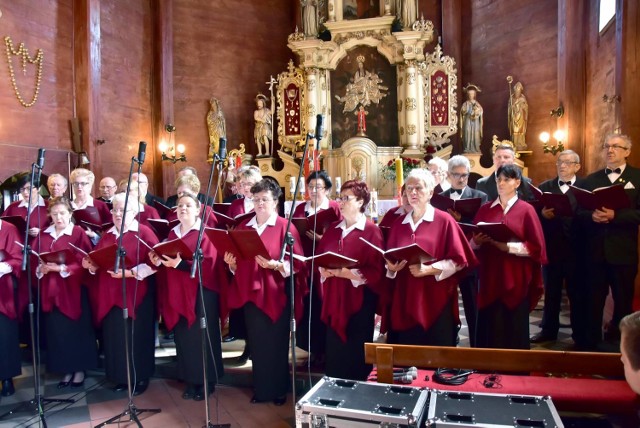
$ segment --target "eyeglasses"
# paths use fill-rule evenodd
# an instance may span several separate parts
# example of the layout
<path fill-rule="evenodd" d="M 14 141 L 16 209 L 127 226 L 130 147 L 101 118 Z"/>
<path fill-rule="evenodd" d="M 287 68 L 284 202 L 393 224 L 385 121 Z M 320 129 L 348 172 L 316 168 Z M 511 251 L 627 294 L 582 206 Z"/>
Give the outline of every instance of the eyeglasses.
<path fill-rule="evenodd" d="M 309 191 L 318 191 L 323 190 L 326 188 L 323 186 L 308 186 Z"/>
<path fill-rule="evenodd" d="M 423 186 L 406 186 L 405 189 L 406 193 L 408 194 L 414 191 L 414 190 L 418 193 L 419 193 L 425 190 L 425 187 Z"/>
<path fill-rule="evenodd" d="M 257 205 L 262 203 L 266 203 L 274 201 L 274 199 L 270 198 L 253 198 L 253 203 Z"/>
<path fill-rule="evenodd" d="M 452 177 L 458 180 L 462 179 L 466 179 L 468 178 L 470 174 L 468 173 L 450 173 Z"/>
<path fill-rule="evenodd" d="M 21 188 L 18 190 L 21 192 L 26 192 L 31 191 L 32 187 L 30 186 L 25 186 Z"/>
<path fill-rule="evenodd" d="M 564 165 L 569 166 L 574 164 L 578 164 L 580 162 L 570 161 L 562 161 L 558 160 L 556 163 L 557 166 L 562 166 Z"/>
<path fill-rule="evenodd" d="M 86 182 L 74 182 L 73 181 L 72 186 L 76 188 L 80 187 L 84 187 L 88 185 L 90 183 Z"/>
<path fill-rule="evenodd" d="M 99 186 L 100 189 L 111 189 L 117 187 L 115 186 Z"/>
<path fill-rule="evenodd" d="M 123 209 L 112 209 L 111 212 L 113 214 L 123 214 L 125 212 Z M 125 211 L 129 213 L 133 211 L 130 209 Z"/>
<path fill-rule="evenodd" d="M 355 200 L 358 198 L 354 196 L 341 196 L 343 197 L 337 197 L 335 201 L 345 203 L 350 201 L 351 200 Z"/>
<path fill-rule="evenodd" d="M 602 147 L 603 150 L 607 150 L 611 148 L 611 149 L 618 150 L 628 150 L 631 148 L 616 144 L 604 144 Z"/>

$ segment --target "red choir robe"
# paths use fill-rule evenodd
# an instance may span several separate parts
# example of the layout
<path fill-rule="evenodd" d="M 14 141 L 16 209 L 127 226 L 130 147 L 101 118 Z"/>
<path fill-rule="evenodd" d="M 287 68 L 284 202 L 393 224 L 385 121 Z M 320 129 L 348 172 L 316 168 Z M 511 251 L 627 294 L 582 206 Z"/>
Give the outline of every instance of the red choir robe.
<path fill-rule="evenodd" d="M 482 309 L 499 300 L 512 310 L 528 296 L 530 311 L 535 307 L 543 292 L 541 265 L 547 262 L 543 230 L 536 212 L 533 206 L 519 199 L 504 215 L 502 205 L 498 204 L 492 207 L 493 202 L 486 203 L 481 207 L 473 220 L 475 225 L 479 222 L 494 223 L 504 223 L 519 237 L 529 252 L 529 256 L 523 257 L 501 251 L 491 244 L 484 244 L 477 252 L 480 263 L 479 272 L 479 278 L 480 284 L 478 296 L 478 308 Z"/>
<path fill-rule="evenodd" d="M 158 212 L 155 208 L 145 204 L 143 207 L 144 211 L 140 211 L 136 217 L 136 219 L 142 224 L 150 228 L 148 221 L 150 219 L 161 219 L 161 218 Z"/>
<path fill-rule="evenodd" d="M 233 218 L 239 215 L 244 214 L 246 213 L 245 204 L 244 205 L 245 201 L 244 198 L 240 198 L 233 201 L 232 201 L 230 206 L 229 207 L 227 212 L 227 216 Z M 253 209 L 249 210 L 253 212 Z"/>
<path fill-rule="evenodd" d="M 192 325 L 196 318 L 196 301 L 198 290 L 198 274 L 194 279 L 190 278 L 192 261 L 185 260 L 183 255 L 183 261 L 189 265 L 189 271 L 183 271 L 179 269 L 161 267 L 160 274 L 158 278 L 158 287 L 159 309 L 168 330 L 172 330 L 179 320 L 180 316 L 184 317 L 188 322 L 188 326 Z M 219 255 L 207 236 L 203 235 L 201 246 L 203 255 L 202 270 L 203 286 L 208 289 L 221 294 L 227 288 L 228 280 L 228 274 L 223 259 L 223 255 Z M 196 222 L 193 228 L 181 238 L 191 250 L 193 255 L 197 241 L 200 222 Z M 179 224 L 169 234 L 167 240 L 178 239 Z M 220 318 L 226 317 L 226 307 L 220 298 Z"/>
<path fill-rule="evenodd" d="M 204 215 L 207 220 L 206 227 L 214 228 L 217 226 L 218 222 L 217 218 L 211 207 L 208 205 L 201 204 L 205 207 Z M 169 214 L 167 214 L 166 220 L 170 222 L 178 219 L 176 210 L 172 210 Z M 198 216 L 202 219 L 202 215 Z M 145 206 L 145 211 L 147 208 Z M 170 240 L 171 238 L 167 238 Z"/>
<path fill-rule="evenodd" d="M 390 329 L 398 331 L 407 330 L 419 325 L 426 332 L 438 318 L 444 310 L 454 310 L 451 306 L 447 309 L 447 305 L 457 294 L 457 284 L 466 270 L 476 265 L 477 261 L 464 234 L 456 222 L 449 214 L 433 208 L 429 205 L 434 211 L 433 221 L 422 221 L 414 233 L 409 223 L 404 224 L 403 220 L 409 213 L 395 221 L 390 229 L 387 244 L 387 249 L 402 247 L 416 242 L 425 250 L 438 261 L 451 259 L 455 264 L 464 268 L 448 278 L 438 281 L 433 275 L 417 278 L 411 275 L 407 266 L 397 273 L 392 290 L 390 317 Z"/>
<path fill-rule="evenodd" d="M 40 201 L 38 205 L 33 209 L 29 222 L 28 228 L 36 227 L 44 230 L 50 223 L 50 218 L 48 214 L 48 202 L 39 197 Z M 15 201 L 9 205 L 2 215 L 5 216 L 19 216 L 26 220 L 27 212 L 26 201 L 24 206 L 19 206 L 24 201 Z M 18 231 L 21 237 L 19 242 L 22 242 L 24 238 L 24 230 Z"/>
<path fill-rule="evenodd" d="M 92 197 L 88 197 L 88 202 L 81 208 L 76 208 L 77 206 L 74 201 L 72 204 L 73 210 L 79 209 L 83 209 L 89 206 L 92 206 L 96 208 L 100 217 L 101 223 L 104 224 L 109 223 L 113 221 L 112 217 L 111 212 L 107 204 L 103 201 Z M 96 232 L 101 233 L 101 231 L 93 231 Z"/>
<path fill-rule="evenodd" d="M 15 304 L 14 284 L 13 277 L 20 277 L 20 272 L 22 261 L 22 249 L 15 241 L 21 242 L 20 234 L 16 227 L 5 221 L 0 221 L 0 250 L 2 250 L 4 259 L 3 261 L 11 266 L 12 272 L 0 276 L 0 312 L 8 318 L 14 321 L 18 316 L 18 309 Z"/>
<path fill-rule="evenodd" d="M 406 214 L 402 208 L 402 206 L 398 206 L 392 208 L 387 211 L 382 219 L 377 226 L 381 227 L 390 227 L 402 214 Z"/>
<path fill-rule="evenodd" d="M 234 275 L 233 282 L 229 289 L 228 298 L 229 307 L 233 309 L 241 308 L 247 303 L 252 302 L 274 322 L 280 317 L 289 299 L 285 290 L 288 285 L 289 278 L 284 278 L 279 271 L 260 267 L 253 258 L 249 260 L 237 260 L 237 268 Z M 267 226 L 260 237 L 269 253 L 271 259 L 278 260 L 285 237 L 287 222 L 284 218 L 277 216 L 275 226 Z M 295 317 L 299 320 L 303 312 L 302 298 L 307 292 L 307 282 L 305 265 L 302 261 L 294 260 L 295 276 Z M 300 237 L 296 229 L 293 226 L 290 230 L 295 240 L 294 249 L 295 254 L 303 254 Z M 253 228 L 246 224 L 252 219 L 246 219 L 237 226 L 237 230 L 248 230 Z M 287 255 L 283 263 L 289 263 Z"/>
<path fill-rule="evenodd" d="M 94 320 L 98 325 L 113 307 L 123 308 L 122 283 L 122 278 L 112 278 L 107 270 L 99 269 L 89 287 L 93 310 Z M 154 266 L 148 258 L 149 249 L 138 240 L 138 236 L 151 247 L 158 243 L 158 239 L 150 228 L 135 222 L 130 227 L 135 230 L 134 224 L 138 225 L 139 231 L 128 230 L 124 233 L 123 246 L 126 253 L 126 258 L 134 262 L 119 267 L 123 269 L 130 269 L 144 263 L 151 267 Z M 136 309 L 142 302 L 147 292 L 148 286 L 148 277 L 138 282 L 136 291 L 136 278 L 126 278 L 127 308 L 132 319 L 136 319 Z M 100 249 L 118 242 L 118 236 L 113 233 L 115 226 L 103 234 L 95 249 Z"/>
<path fill-rule="evenodd" d="M 66 267 L 70 275 L 64 279 L 58 272 L 51 272 L 43 276 L 39 282 L 41 291 L 40 295 L 42 311 L 51 312 L 56 306 L 61 313 L 73 320 L 78 320 L 82 314 L 81 301 L 81 293 L 84 276 L 84 270 L 81 263 L 83 255 L 68 245 L 72 244 L 88 253 L 92 248 L 91 243 L 85 232 L 78 226 L 70 225 L 70 234 L 63 233 L 55 239 L 50 233 L 54 228 L 53 224 L 47 229 L 40 232 L 40 236 L 32 241 L 32 248 L 36 248 L 36 239 L 39 239 L 40 252 L 46 252 L 63 250 L 68 248 L 74 251 L 75 257 L 73 261 L 67 261 Z M 32 269 L 35 273 L 38 266 L 37 261 L 32 261 Z"/>
<path fill-rule="evenodd" d="M 305 256 L 311 256 L 312 253 L 313 241 L 306 236 L 301 236 L 302 244 Z M 293 214 L 293 218 L 301 218 L 308 217 L 305 212 L 308 203 L 300 203 L 295 209 Z M 336 217 L 341 220 L 342 216 L 339 208 L 339 204 L 335 201 L 329 200 L 328 203 L 328 209 L 332 210 L 336 213 Z M 316 212 L 316 214 L 324 210 L 322 209 Z M 322 230 L 317 232 L 322 235 Z M 316 248 L 316 254 L 321 254 L 318 253 Z"/>
<path fill-rule="evenodd" d="M 366 280 L 365 284 L 355 287 L 349 279 L 333 277 L 327 278 L 323 284 L 324 293 L 321 317 L 322 321 L 334 330 L 344 342 L 347 342 L 347 327 L 351 316 L 360 310 L 363 302 L 364 288 L 367 287 L 376 294 L 380 295 L 384 293 L 384 289 L 388 282 L 383 280 L 384 274 L 384 261 L 382 255 L 361 240 L 362 238 L 381 248 L 384 246 L 382 234 L 379 228 L 371 222 L 367 220 L 364 230 L 354 229 L 343 239 L 342 234 L 342 228 L 337 227 L 341 222 L 333 223 L 325 232 L 316 253 L 320 254 L 330 251 L 358 260 L 358 264 L 351 269 L 358 269 Z"/>

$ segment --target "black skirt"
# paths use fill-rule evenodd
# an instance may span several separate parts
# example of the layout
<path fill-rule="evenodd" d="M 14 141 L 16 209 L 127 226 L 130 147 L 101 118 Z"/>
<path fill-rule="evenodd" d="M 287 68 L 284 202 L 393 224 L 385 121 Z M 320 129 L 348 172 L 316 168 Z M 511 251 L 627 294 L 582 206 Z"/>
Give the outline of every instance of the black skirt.
<path fill-rule="evenodd" d="M 47 368 L 48 372 L 63 374 L 93 369 L 97 367 L 97 348 L 95 331 L 92 324 L 91 311 L 86 288 L 82 286 L 81 303 L 82 314 L 78 320 L 72 320 L 55 308 L 50 312 L 44 314 L 44 328 L 47 339 Z"/>
<path fill-rule="evenodd" d="M 274 322 L 261 310 L 254 303 L 247 303 L 244 308 L 248 337 L 251 344 L 253 384 L 256 398 L 261 401 L 270 401 L 286 395 L 289 384 L 289 368 L 288 363 L 290 306 L 287 300 L 287 305 L 278 319 Z"/>
<path fill-rule="evenodd" d="M 0 359 L 0 380 L 9 379 L 21 374 L 21 358 L 19 336 L 19 328 L 17 320 L 12 320 L 0 312 L 0 348 L 2 351 L 2 356 Z"/>
<path fill-rule="evenodd" d="M 312 353 L 317 356 L 325 354 L 327 329 L 325 324 L 321 319 L 322 301 L 315 289 L 321 285 L 314 283 L 313 298 L 311 292 L 303 299 L 304 305 L 303 317 L 298 325 L 296 333 L 297 346 L 300 348 Z"/>
<path fill-rule="evenodd" d="M 446 303 L 440 315 L 432 325 L 426 330 L 419 325 L 407 330 L 389 330 L 387 343 L 398 344 L 432 346 L 456 346 L 457 322 L 452 309 L 453 298 Z"/>
<path fill-rule="evenodd" d="M 512 310 L 508 309 L 500 300 L 486 307 L 478 311 L 477 335 L 476 344 L 478 348 L 530 349 L 529 334 L 529 304 L 528 299 L 526 299 Z"/>
<path fill-rule="evenodd" d="M 153 374 L 155 369 L 155 287 L 149 285 L 145 296 L 136 311 L 136 318 L 133 322 L 129 316 L 127 320 L 127 329 L 129 341 L 132 383 L 148 380 Z M 103 330 L 105 365 L 105 371 L 107 379 L 117 384 L 127 383 L 127 375 L 124 330 L 124 322 L 121 308 L 113 307 L 105 317 L 102 324 Z M 128 308 L 130 315 L 135 308 Z"/>
<path fill-rule="evenodd" d="M 375 324 L 375 313 L 377 301 L 377 296 L 365 287 L 362 306 L 359 311 L 352 315 L 347 326 L 347 341 L 343 342 L 340 337 L 331 327 L 327 327 L 326 338 L 326 376 L 356 380 L 366 380 L 372 369 L 372 365 L 365 363 L 364 342 L 372 342 Z"/>
<path fill-rule="evenodd" d="M 179 378 L 188 383 L 198 385 L 203 385 L 202 332 L 200 326 L 200 317 L 198 316 L 191 326 L 188 326 L 186 319 L 181 316 L 174 329 Z M 208 358 L 207 368 L 208 382 L 217 383 L 219 377 L 223 375 L 224 371 L 222 359 L 220 326 L 219 317 L 219 297 L 218 293 L 205 288 L 203 292 L 206 311 L 206 318 L 208 329 L 209 343 L 205 344 Z M 200 312 L 201 299 L 199 292 L 196 301 L 196 313 Z M 209 350 L 213 349 L 213 359 Z"/>

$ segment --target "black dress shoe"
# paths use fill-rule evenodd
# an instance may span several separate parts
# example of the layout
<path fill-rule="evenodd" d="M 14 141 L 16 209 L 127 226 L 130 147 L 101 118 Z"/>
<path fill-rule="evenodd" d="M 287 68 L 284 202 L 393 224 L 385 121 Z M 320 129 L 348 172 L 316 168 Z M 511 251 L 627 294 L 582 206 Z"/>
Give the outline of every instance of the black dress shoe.
<path fill-rule="evenodd" d="M 193 399 L 196 393 L 196 389 L 194 385 L 188 385 L 182 395 L 182 398 L 186 400 Z"/>
<path fill-rule="evenodd" d="M 122 383 L 114 386 L 112 389 L 113 392 L 120 392 L 125 391 L 128 389 L 128 385 L 126 383 Z"/>
<path fill-rule="evenodd" d="M 286 396 L 281 396 L 283 397 L 279 397 L 273 400 L 273 404 L 276 406 L 283 406 L 286 402 Z"/>
<path fill-rule="evenodd" d="M 557 336 L 553 336 L 553 335 L 541 332 L 537 334 L 534 334 L 536 335 L 530 337 L 530 343 L 534 343 L 534 344 L 547 342 L 551 341 L 555 341 L 557 340 Z"/>
<path fill-rule="evenodd" d="M 223 336 L 222 342 L 227 343 L 235 341 L 236 339 L 235 337 L 228 335 L 224 337 Z"/>
<path fill-rule="evenodd" d="M 74 373 L 74 375 L 72 379 L 74 379 L 73 380 L 70 384 L 72 388 L 79 388 L 83 386 L 84 384 L 85 378 L 85 374 L 84 372 L 80 372 L 82 373 L 82 379 L 79 381 L 74 380 L 77 378 L 76 377 Z"/>
<path fill-rule="evenodd" d="M 193 397 L 194 402 L 195 401 L 202 401 L 205 399 L 204 388 L 202 385 L 198 385 L 195 389 L 195 393 Z M 210 395 L 214 392 L 215 388 L 215 386 L 211 385 L 209 385 L 208 390 L 208 394 Z"/>
<path fill-rule="evenodd" d="M 249 358 L 249 356 L 243 354 L 243 355 L 236 357 L 230 358 L 226 358 L 223 360 L 223 364 L 229 366 L 233 367 L 237 367 L 242 366 L 246 364 Z"/>
<path fill-rule="evenodd" d="M 0 395 L 4 396 L 5 397 L 13 395 L 15 392 L 15 388 L 12 379 L 4 379 L 2 382 L 2 391 Z"/>
<path fill-rule="evenodd" d="M 141 380 L 136 383 L 134 392 L 133 393 L 134 397 L 142 394 L 147 390 L 149 385 L 149 381 L 147 380 Z"/>

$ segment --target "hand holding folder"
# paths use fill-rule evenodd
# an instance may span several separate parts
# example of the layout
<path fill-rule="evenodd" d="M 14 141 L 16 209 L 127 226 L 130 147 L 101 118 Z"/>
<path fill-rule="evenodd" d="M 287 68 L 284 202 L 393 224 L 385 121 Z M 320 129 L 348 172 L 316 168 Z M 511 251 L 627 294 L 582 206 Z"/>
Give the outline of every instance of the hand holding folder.
<path fill-rule="evenodd" d="M 239 260 L 245 260 L 252 259 L 259 255 L 270 260 L 271 258 L 258 233 L 255 229 L 239 230 L 226 230 L 214 228 L 205 228 L 205 232 L 210 240 L 221 256 L 228 252 L 232 254 Z"/>
<path fill-rule="evenodd" d="M 418 244 L 414 243 L 410 245 L 391 249 L 385 251 L 381 248 L 360 237 L 362 241 L 370 246 L 374 249 L 382 254 L 385 259 L 393 263 L 397 263 L 406 260 L 408 265 L 421 264 L 428 264 L 436 261 L 434 257 L 432 256 Z"/>
<path fill-rule="evenodd" d="M 310 262 L 313 260 L 315 265 L 327 269 L 332 269 L 351 268 L 358 264 L 358 260 L 336 253 L 330 251 L 318 255 L 307 257 L 295 254 L 293 255 L 294 259 L 300 260 L 306 262 Z"/>

